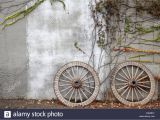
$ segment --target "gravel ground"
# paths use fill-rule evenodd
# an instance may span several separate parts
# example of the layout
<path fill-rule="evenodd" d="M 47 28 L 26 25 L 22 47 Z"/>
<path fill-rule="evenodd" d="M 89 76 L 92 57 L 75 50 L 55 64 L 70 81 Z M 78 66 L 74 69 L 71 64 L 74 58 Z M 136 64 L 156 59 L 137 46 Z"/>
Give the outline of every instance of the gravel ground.
<path fill-rule="evenodd" d="M 55 108 L 53 109 L 57 108 L 64 109 L 70 108 L 66 106 L 61 103 L 60 101 L 56 100 L 33 100 L 17 99 L 0 99 L 0 107 L 1 109 L 6 108 L 6 109 L 9 108 L 16 108 L 33 109 L 31 108 L 36 109 L 50 109 Z M 124 105 L 118 102 L 113 102 L 115 103 L 107 101 L 106 102 L 96 101 L 93 102 L 87 106 L 83 107 L 75 107 L 77 108 L 81 108 L 88 109 L 86 108 L 97 109 L 109 109 L 114 108 L 112 109 L 116 108 L 120 109 L 124 108 L 128 109 L 133 108 L 143 109 L 145 108 L 149 109 L 160 108 L 160 100 L 156 101 L 154 101 L 142 106 L 131 107 L 129 106 Z"/>

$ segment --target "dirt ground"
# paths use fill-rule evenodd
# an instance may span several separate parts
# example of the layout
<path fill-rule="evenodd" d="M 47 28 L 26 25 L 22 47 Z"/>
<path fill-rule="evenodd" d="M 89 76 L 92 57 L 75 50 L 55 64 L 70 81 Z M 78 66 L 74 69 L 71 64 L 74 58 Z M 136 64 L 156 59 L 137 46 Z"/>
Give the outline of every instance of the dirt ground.
<path fill-rule="evenodd" d="M 27 109 L 54 109 L 52 108 L 56 109 L 60 108 L 61 109 L 65 109 L 70 108 L 66 106 L 61 103 L 60 101 L 56 100 L 33 100 L 17 99 L 0 99 L 0 109 L 14 108 L 17 109 L 21 108 L 22 110 L 22 108 Z M 109 109 L 113 108 L 114 109 L 119 108 L 117 109 L 128 108 L 126 109 L 133 108 L 143 109 L 145 108 L 149 109 L 160 108 L 160 100 L 156 101 L 154 101 L 142 106 L 131 107 L 129 106 L 124 105 L 118 102 L 108 102 L 110 101 L 103 102 L 99 101 L 95 101 L 88 105 L 84 107 L 78 107 L 76 108 L 81 108 L 88 109 L 86 108 L 97 109 Z"/>

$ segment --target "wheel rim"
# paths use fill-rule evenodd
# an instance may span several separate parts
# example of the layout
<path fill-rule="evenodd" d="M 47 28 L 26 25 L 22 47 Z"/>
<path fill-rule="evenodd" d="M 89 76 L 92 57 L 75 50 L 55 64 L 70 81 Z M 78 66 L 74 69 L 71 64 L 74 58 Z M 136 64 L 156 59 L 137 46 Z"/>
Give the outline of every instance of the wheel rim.
<path fill-rule="evenodd" d="M 140 104 L 142 105 L 145 104 L 150 101 L 154 94 L 155 88 L 155 82 L 153 77 L 151 73 L 144 65 L 134 62 L 126 62 L 117 66 L 112 78 L 113 78 L 111 87 L 114 94 L 117 99 L 121 102 L 127 105 L 131 105 L 132 106 Z"/>
<path fill-rule="evenodd" d="M 65 65 L 58 71 L 56 75 L 55 82 L 54 86 L 55 92 L 59 100 L 66 105 L 72 107 L 81 105 L 82 106 L 86 105 L 92 102 L 96 97 L 98 93 L 99 89 L 99 79 L 96 73 L 92 67 L 85 63 L 76 61 L 77 62 L 72 62 Z"/>

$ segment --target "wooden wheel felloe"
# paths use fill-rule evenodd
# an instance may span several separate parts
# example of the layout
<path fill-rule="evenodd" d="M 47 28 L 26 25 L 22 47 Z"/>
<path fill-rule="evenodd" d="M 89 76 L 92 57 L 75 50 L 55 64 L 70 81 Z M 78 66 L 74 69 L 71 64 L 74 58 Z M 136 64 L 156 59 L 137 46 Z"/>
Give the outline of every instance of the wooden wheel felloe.
<path fill-rule="evenodd" d="M 139 105 L 143 105 L 150 101 L 152 98 L 154 94 L 155 90 L 155 81 L 150 71 L 143 65 L 139 63 L 133 62 L 125 62 L 117 66 L 112 76 L 112 82 L 111 86 L 113 93 L 118 100 L 124 104 L 132 106 Z"/>
<path fill-rule="evenodd" d="M 99 79 L 96 73 L 92 67 L 85 63 L 77 61 L 73 62 L 72 62 L 65 65 L 57 72 L 54 83 L 54 87 L 55 93 L 59 100 L 66 105 L 71 107 L 78 106 L 83 106 L 88 104 L 92 102 L 96 97 L 98 93 L 99 89 Z"/>

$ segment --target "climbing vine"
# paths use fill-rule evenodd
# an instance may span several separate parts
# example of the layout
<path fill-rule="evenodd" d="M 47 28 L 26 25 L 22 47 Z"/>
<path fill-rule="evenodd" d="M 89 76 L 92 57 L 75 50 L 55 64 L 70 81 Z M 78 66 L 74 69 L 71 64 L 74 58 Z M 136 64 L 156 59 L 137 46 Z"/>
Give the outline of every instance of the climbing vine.
<path fill-rule="evenodd" d="M 14 9 L 11 13 L 10 11 L 7 15 L 4 15 L 4 18 L 0 18 L 2 19 L 0 22 L 1 27 L 2 25 L 2 29 L 3 29 L 14 24 L 25 17 L 29 14 L 45 1 L 47 0 L 29 0 L 23 1 L 19 3 L 15 3 L 15 1 L 14 0 L 8 1 L 9 0 L 1 2 L 0 3 L 0 13 L 4 14 L 2 13 L 5 12 L 6 9 L 9 9 L 14 8 L 15 10 Z M 65 8 L 65 2 L 64 4 L 63 0 L 50 0 L 51 5 L 53 5 L 54 2 L 58 2 L 62 3 L 64 10 Z M 3 5 L 4 7 L 1 6 Z"/>
<path fill-rule="evenodd" d="M 96 35 L 98 36 L 96 40 L 98 46 L 106 52 L 107 56 L 110 56 L 111 61 L 108 61 L 107 65 L 114 63 L 116 64 L 117 59 L 123 54 L 124 54 L 125 58 L 125 60 L 130 60 L 140 61 L 141 57 L 145 59 L 140 62 L 145 62 L 150 60 L 147 60 L 147 57 L 150 57 L 156 54 L 160 56 L 159 46 L 160 48 L 160 4 L 159 0 L 99 0 L 101 1 L 95 0 L 95 4 L 92 4 L 92 8 L 93 18 L 96 26 L 95 26 L 97 33 Z M 136 48 L 138 44 L 140 46 L 146 46 L 142 49 L 143 48 Z M 127 52 L 131 53 L 129 57 L 127 57 Z M 145 48 L 149 48 L 152 49 L 154 48 L 156 50 L 149 50 Z M 151 63 L 160 63 L 160 61 L 158 62 L 154 62 L 154 59 Z M 156 45 L 154 44 L 152 43 L 156 43 Z"/>
<path fill-rule="evenodd" d="M 95 26 L 94 29 L 94 33 L 95 39 L 93 40 L 93 44 L 101 49 L 101 53 L 99 58 L 99 69 L 97 70 L 103 69 L 105 70 L 106 78 L 105 77 L 101 83 L 102 85 L 110 76 L 114 67 L 117 66 L 118 63 L 126 61 L 132 61 L 144 63 L 151 63 L 160 64 L 160 59 L 156 59 L 160 54 L 160 4 L 159 0 L 92 0 L 91 5 L 92 16 L 94 21 Z M 104 93 L 107 97 L 110 93 Z M 108 74 L 106 71 L 110 71 Z"/>

